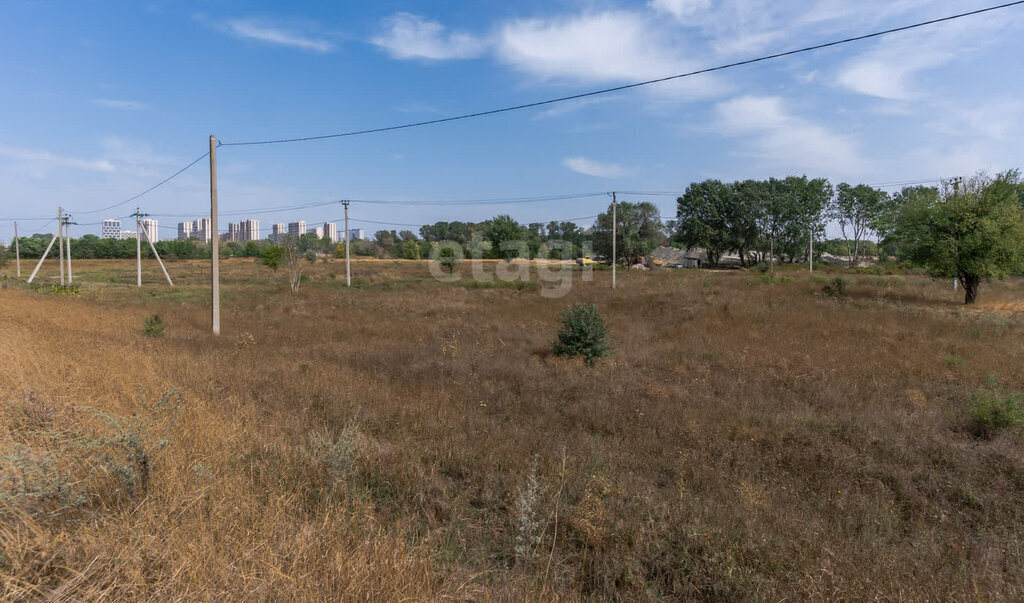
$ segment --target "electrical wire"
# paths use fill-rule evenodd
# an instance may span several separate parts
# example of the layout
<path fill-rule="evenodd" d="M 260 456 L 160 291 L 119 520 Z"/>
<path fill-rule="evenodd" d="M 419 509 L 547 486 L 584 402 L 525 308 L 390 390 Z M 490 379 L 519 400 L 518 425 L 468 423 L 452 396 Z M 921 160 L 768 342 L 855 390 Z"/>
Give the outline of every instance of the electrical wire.
<path fill-rule="evenodd" d="M 93 210 L 83 211 L 75 211 L 70 213 L 85 214 L 90 214 L 103 212 L 126 204 L 136 200 L 169 182 L 189 169 L 209 155 L 209 150 L 207 152 L 182 168 L 167 178 L 136 195 L 123 201 L 114 204 L 109 206 Z"/>
<path fill-rule="evenodd" d="M 878 37 L 941 23 L 1024 4 L 1024 0 L 1016 1 L 871 33 L 745 60 L 654 79 L 551 99 L 454 116 L 391 126 L 322 135 L 239 142 L 221 142 L 222 146 L 244 146 L 267 145 L 301 142 L 347 137 L 392 131 L 469 119 L 542 106 L 626 90 L 728 69 Z"/>

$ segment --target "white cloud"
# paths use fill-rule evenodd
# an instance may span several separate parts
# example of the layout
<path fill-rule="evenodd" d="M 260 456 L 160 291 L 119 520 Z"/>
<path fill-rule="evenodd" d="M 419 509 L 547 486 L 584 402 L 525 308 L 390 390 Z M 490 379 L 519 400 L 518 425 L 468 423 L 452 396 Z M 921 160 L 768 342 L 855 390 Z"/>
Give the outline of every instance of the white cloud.
<path fill-rule="evenodd" d="M 655 11 L 668 14 L 681 21 L 687 17 L 707 11 L 711 6 L 711 0 L 650 0 L 647 5 Z"/>
<path fill-rule="evenodd" d="M 589 81 L 626 81 L 670 75 L 679 71 L 681 63 L 659 46 L 644 20 L 636 14 L 627 12 L 609 12 L 573 18 L 516 20 L 505 24 L 500 31 L 499 54 L 501 59 L 516 68 L 544 78 L 568 78 Z"/>
<path fill-rule="evenodd" d="M 372 43 L 383 49 L 395 59 L 427 59 L 434 60 L 467 59 L 480 57 L 486 49 L 487 44 L 484 40 L 471 34 L 459 32 L 447 33 L 441 23 L 408 13 L 399 13 L 385 20 L 384 25 L 384 32 L 370 39 Z"/>
<path fill-rule="evenodd" d="M 223 26 L 224 30 L 239 37 L 276 45 L 285 46 L 318 53 L 327 53 L 334 50 L 335 46 L 333 42 L 323 38 L 314 36 L 308 33 L 294 30 L 275 25 L 255 19 L 233 19 L 227 21 Z"/>
<path fill-rule="evenodd" d="M 148 106 L 138 101 L 109 99 L 96 99 L 91 102 L 95 105 L 106 108 L 127 111 L 141 111 L 147 109 Z"/>
<path fill-rule="evenodd" d="M 869 163 L 860 156 L 853 142 L 849 137 L 794 115 L 787 111 L 780 97 L 743 96 L 720 103 L 716 106 L 717 121 L 727 135 L 750 139 L 750 145 L 737 154 L 756 157 L 774 166 L 794 170 L 798 172 L 815 171 L 842 175 L 866 173 Z"/>
<path fill-rule="evenodd" d="M 627 170 L 617 164 L 603 163 L 592 160 L 584 157 L 577 156 L 567 158 L 563 161 L 563 165 L 567 168 L 573 171 L 584 175 L 607 179 L 620 178 L 628 174 Z"/>
<path fill-rule="evenodd" d="M 840 69 L 837 80 L 840 85 L 858 93 L 888 100 L 909 101 L 928 97 L 930 88 L 924 80 L 927 72 L 959 62 L 973 60 L 982 52 L 1005 40 L 1005 34 L 1024 21 L 1022 14 L 1010 12 L 1005 14 L 987 14 L 885 38 L 847 63 Z M 906 2 L 909 7 L 914 2 Z"/>
<path fill-rule="evenodd" d="M 885 44 L 851 61 L 840 71 L 838 79 L 839 84 L 858 93 L 888 100 L 905 101 L 914 100 L 922 95 L 913 82 L 914 76 L 921 71 L 941 66 L 953 59 L 956 53 L 953 47 L 944 48 L 933 45 L 919 46 L 900 41 L 895 43 Z"/>
<path fill-rule="evenodd" d="M 43 174 L 46 168 L 53 167 L 62 167 L 90 171 L 111 172 L 115 170 L 114 166 L 108 159 L 84 159 L 57 155 L 47 151 L 0 144 L 0 155 L 25 162 L 37 176 Z"/>
<path fill-rule="evenodd" d="M 626 83 L 669 76 L 693 70 L 697 65 L 685 57 L 685 52 L 680 43 L 650 21 L 643 14 L 625 11 L 614 11 L 563 18 L 514 20 L 506 23 L 499 30 L 496 50 L 499 60 L 518 70 L 543 79 L 561 79 L 585 83 Z M 723 88 L 716 76 L 702 75 L 659 84 L 649 89 L 652 94 L 688 99 L 702 98 L 721 93 Z"/>

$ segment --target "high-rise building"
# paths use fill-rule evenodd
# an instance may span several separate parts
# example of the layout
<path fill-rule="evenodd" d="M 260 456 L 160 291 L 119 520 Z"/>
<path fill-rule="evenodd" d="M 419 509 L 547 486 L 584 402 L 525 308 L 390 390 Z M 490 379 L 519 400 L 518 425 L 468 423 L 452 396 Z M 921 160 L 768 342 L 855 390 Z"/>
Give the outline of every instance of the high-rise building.
<path fill-rule="evenodd" d="M 193 221 L 192 237 L 207 242 L 211 242 L 211 222 L 209 218 L 201 218 Z"/>
<path fill-rule="evenodd" d="M 148 240 L 155 244 L 158 240 L 158 224 L 157 220 L 149 219 L 141 219 L 141 228 L 144 233 L 143 239 L 148 238 Z"/>
<path fill-rule="evenodd" d="M 361 240 L 366 238 L 365 234 L 364 229 L 350 229 L 349 234 L 350 240 Z"/>
<path fill-rule="evenodd" d="M 178 223 L 177 230 L 177 239 L 188 239 L 192 237 L 193 229 L 193 223 L 189 221 L 190 222 L 182 222 Z"/>
<path fill-rule="evenodd" d="M 323 235 L 327 237 L 330 241 L 335 243 L 339 242 L 337 228 L 336 223 L 326 222 L 323 227 Z"/>
<path fill-rule="evenodd" d="M 306 221 L 296 221 L 288 224 L 288 229 L 287 234 L 293 238 L 298 239 L 302 235 L 306 233 Z"/>
<path fill-rule="evenodd" d="M 320 239 L 323 238 L 324 232 L 324 227 L 314 227 L 307 230 L 307 233 L 315 234 L 319 240 Z"/>
<path fill-rule="evenodd" d="M 230 241 L 241 241 L 240 224 L 233 222 L 229 224 L 228 234 L 225 240 Z"/>
<path fill-rule="evenodd" d="M 240 235 L 242 241 L 256 241 L 260 240 L 260 226 L 258 220 L 249 219 L 240 223 Z"/>
<path fill-rule="evenodd" d="M 136 239 L 136 231 L 128 230 L 121 230 L 119 238 L 123 240 L 130 239 Z"/>
<path fill-rule="evenodd" d="M 117 239 L 121 239 L 121 224 L 120 220 L 110 219 L 103 219 L 101 225 L 101 234 L 102 238 Z"/>
<path fill-rule="evenodd" d="M 282 242 L 287 233 L 286 225 L 283 223 L 277 223 L 272 226 L 272 232 L 269 236 L 270 241 L 278 244 Z"/>

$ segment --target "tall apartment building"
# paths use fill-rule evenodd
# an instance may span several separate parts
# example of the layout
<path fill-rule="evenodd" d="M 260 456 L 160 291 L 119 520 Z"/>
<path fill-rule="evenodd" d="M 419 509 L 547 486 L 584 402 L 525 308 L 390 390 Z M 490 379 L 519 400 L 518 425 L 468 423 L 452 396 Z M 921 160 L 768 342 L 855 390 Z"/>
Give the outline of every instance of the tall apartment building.
<path fill-rule="evenodd" d="M 211 242 L 211 222 L 209 218 L 202 218 L 194 221 L 192 228 L 192 237 L 207 242 Z"/>
<path fill-rule="evenodd" d="M 306 221 L 296 221 L 288 224 L 288 229 L 287 234 L 293 238 L 298 239 L 302 235 L 306 233 Z"/>
<path fill-rule="evenodd" d="M 282 242 L 284 238 L 288 233 L 286 227 L 284 223 L 277 223 L 272 226 L 272 232 L 269 236 L 270 241 L 278 244 Z"/>
<path fill-rule="evenodd" d="M 235 222 L 229 223 L 228 234 L 225 240 L 237 242 L 242 240 L 240 232 L 240 224 Z"/>
<path fill-rule="evenodd" d="M 159 235 L 158 230 L 158 221 L 151 219 L 141 219 L 141 228 L 144 233 L 144 239 L 148 237 L 148 240 L 155 244 L 158 240 Z"/>
<path fill-rule="evenodd" d="M 314 227 L 307 230 L 307 233 L 315 234 L 318 239 L 323 238 L 324 232 L 324 227 Z"/>
<path fill-rule="evenodd" d="M 364 229 L 350 229 L 349 234 L 350 240 L 361 240 L 366 239 L 365 233 Z"/>
<path fill-rule="evenodd" d="M 103 219 L 101 225 L 101 234 L 102 238 L 119 239 L 121 238 L 121 224 L 120 220 L 110 219 Z"/>
<path fill-rule="evenodd" d="M 260 240 L 260 226 L 258 220 L 249 219 L 240 223 L 240 235 L 242 241 L 256 241 Z"/>
<path fill-rule="evenodd" d="M 123 240 L 132 239 L 136 239 L 136 231 L 130 230 L 122 230 L 118 238 Z"/>
<path fill-rule="evenodd" d="M 193 224 L 190 220 L 189 222 L 182 222 L 178 223 L 177 228 L 177 239 L 188 239 L 192 237 L 193 230 Z"/>
<path fill-rule="evenodd" d="M 335 223 L 327 222 L 323 225 L 323 235 L 327 237 L 330 241 L 335 243 L 339 242 L 337 227 Z"/>

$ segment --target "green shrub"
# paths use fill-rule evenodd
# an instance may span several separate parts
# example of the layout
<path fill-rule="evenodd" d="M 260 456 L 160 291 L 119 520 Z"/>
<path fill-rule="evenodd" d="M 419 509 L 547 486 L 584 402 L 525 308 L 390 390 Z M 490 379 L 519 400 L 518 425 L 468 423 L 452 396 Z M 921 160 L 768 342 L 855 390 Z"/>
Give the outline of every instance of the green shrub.
<path fill-rule="evenodd" d="M 836 277 L 828 284 L 824 286 L 822 290 L 824 294 L 830 297 L 842 297 L 847 295 L 847 281 L 841 277 Z"/>
<path fill-rule="evenodd" d="M 144 319 L 144 327 L 141 331 L 141 333 L 147 336 L 157 338 L 162 337 L 166 328 L 166 324 L 158 314 L 154 314 Z"/>
<path fill-rule="evenodd" d="M 1024 425 L 1024 406 L 1021 402 L 1022 394 L 1015 394 L 1003 389 L 998 386 L 998 378 L 990 373 L 984 386 L 969 397 L 967 407 L 971 429 L 975 435 L 982 438 L 989 439 L 1000 431 Z"/>
<path fill-rule="evenodd" d="M 562 356 L 585 356 L 587 364 L 593 364 L 597 358 L 607 357 L 613 350 L 612 346 L 606 341 L 607 335 L 607 327 L 603 319 L 599 314 L 595 305 L 591 304 L 580 304 L 569 306 L 561 315 L 562 327 L 553 346 L 554 354 Z"/>

